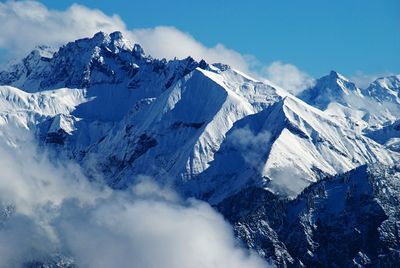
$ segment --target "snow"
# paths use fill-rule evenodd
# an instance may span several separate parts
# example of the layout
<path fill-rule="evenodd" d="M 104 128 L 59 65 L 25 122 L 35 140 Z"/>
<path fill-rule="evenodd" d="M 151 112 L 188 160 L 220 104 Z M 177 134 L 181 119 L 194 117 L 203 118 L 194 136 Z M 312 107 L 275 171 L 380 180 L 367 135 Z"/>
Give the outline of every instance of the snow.
<path fill-rule="evenodd" d="M 189 195 L 202 196 L 207 195 L 216 202 L 250 185 L 258 185 L 280 194 L 292 196 L 297 194 L 308 185 L 324 176 L 345 172 L 365 163 L 383 162 L 390 165 L 399 155 L 391 150 L 397 146 L 397 133 L 390 134 L 386 140 L 372 139 L 373 135 L 366 134 L 370 128 L 381 129 L 384 123 L 397 118 L 398 100 L 389 98 L 395 108 L 382 102 L 389 100 L 382 92 L 388 92 L 389 96 L 398 91 L 399 76 L 378 79 L 366 90 L 359 89 L 348 79 L 334 71 L 318 80 L 315 86 L 303 92 L 300 99 L 266 81 L 259 81 L 224 64 L 197 63 L 191 58 L 169 61 L 154 59 L 147 55 L 139 45 L 132 45 L 118 32 L 108 34 L 99 32 L 94 36 L 69 43 L 53 54 L 45 48 L 33 52 L 24 59 L 25 64 L 19 63 L 0 73 L 0 84 L 13 85 L 0 87 L 0 110 L 3 125 L 12 121 L 44 137 L 52 133 L 66 133 L 59 142 L 72 158 L 85 152 L 77 161 L 89 171 L 98 172 L 109 178 L 108 183 L 114 187 L 123 188 L 131 184 L 137 174 L 150 175 L 160 181 L 171 181 Z M 243 133 L 254 142 L 242 141 L 233 146 L 231 139 L 238 138 L 238 133 Z M 236 148 L 237 144 L 247 144 L 253 148 L 250 153 L 245 147 Z M 371 108 L 376 102 L 381 106 L 377 109 Z"/>
<path fill-rule="evenodd" d="M 268 99 L 262 97 L 263 104 L 256 102 L 252 99 L 247 99 L 250 95 L 240 87 L 240 82 L 244 78 L 228 69 L 220 74 L 198 68 L 187 75 L 172 87 L 159 96 L 153 103 L 134 114 L 132 118 L 126 118 L 121 126 L 117 126 L 112 137 L 107 137 L 106 140 L 93 149 L 98 151 L 97 155 L 112 155 L 121 161 L 134 151 L 130 139 L 121 143 L 121 138 L 126 135 L 124 125 L 129 124 L 139 126 L 132 129 L 131 140 L 145 133 L 149 133 L 157 139 L 157 145 L 135 161 L 136 165 L 131 169 L 136 173 L 149 172 L 146 163 L 151 163 L 150 165 L 162 165 L 162 170 L 167 170 L 170 177 L 182 178 L 183 181 L 189 180 L 193 177 L 203 172 L 213 160 L 214 155 L 223 141 L 226 133 L 236 121 L 259 110 L 264 105 L 268 105 Z M 255 90 L 261 95 L 264 91 L 264 96 L 268 95 L 272 100 L 273 89 L 266 87 L 260 87 Z M 132 174 L 128 173 L 120 183 L 127 183 L 126 179 L 131 180 Z M 154 173 L 147 174 L 160 178 L 159 170 Z M 159 156 L 158 160 L 160 163 L 155 162 L 155 156 Z M 230 80 L 224 79 L 224 76 L 229 76 Z M 120 150 L 115 150 L 116 145 Z M 276 94 L 274 98 L 280 98 Z M 126 143 L 131 144 L 130 148 Z M 114 152 L 119 151 L 120 155 Z"/>
<path fill-rule="evenodd" d="M 29 93 L 13 87 L 7 86 L 0 86 L 0 116 L 3 122 L 7 122 L 12 118 L 13 122 L 18 125 L 23 126 L 27 128 L 31 127 L 47 118 L 53 117 L 62 114 L 66 115 L 72 113 L 78 105 L 85 103 L 87 101 L 84 96 L 84 91 L 77 89 L 66 89 L 66 88 L 48 91 L 44 91 L 36 93 Z"/>
<path fill-rule="evenodd" d="M 368 88 L 364 89 L 357 88 L 350 80 L 333 71 L 328 75 L 317 80 L 316 85 L 311 88 L 304 91 L 299 97 L 309 104 L 327 112 L 331 115 L 338 116 L 342 116 L 349 125 L 358 126 L 362 126 L 355 129 L 360 131 L 372 128 L 381 128 L 385 122 L 390 121 L 392 122 L 400 117 L 400 101 L 398 95 L 400 84 L 400 80 L 398 76 L 392 76 L 378 79 L 372 83 Z"/>
<path fill-rule="evenodd" d="M 55 116 L 48 130 L 48 133 L 56 133 L 60 130 L 62 130 L 66 133 L 70 135 L 72 135 L 72 132 L 76 130 L 75 123 L 76 119 L 72 116 L 68 116 L 61 114 L 59 114 Z"/>

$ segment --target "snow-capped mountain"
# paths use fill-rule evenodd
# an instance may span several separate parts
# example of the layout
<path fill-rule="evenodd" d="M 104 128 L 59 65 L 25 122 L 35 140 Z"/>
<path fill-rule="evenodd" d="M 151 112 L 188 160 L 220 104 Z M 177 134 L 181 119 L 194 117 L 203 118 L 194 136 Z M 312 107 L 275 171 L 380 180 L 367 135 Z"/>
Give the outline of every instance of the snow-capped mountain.
<path fill-rule="evenodd" d="M 2 82 L 21 87 L 18 94 L 25 96 L 25 102 L 33 102 L 50 94 L 63 96 L 61 101 L 69 104 L 68 108 L 63 108 L 66 104 L 43 100 L 43 105 L 48 105 L 52 113 L 45 113 L 40 109 L 15 105 L 14 111 L 4 106 L 6 115 L 18 113 L 23 109 L 35 114 L 22 116 L 23 124 L 37 132 L 42 142 L 59 145 L 61 150 L 80 161 L 92 173 L 104 175 L 112 187 L 123 188 L 133 183 L 135 176 L 146 175 L 178 185 L 188 194 L 202 197 L 207 196 L 218 201 L 250 185 L 262 185 L 282 194 L 295 195 L 310 183 L 324 176 L 344 172 L 365 163 L 381 162 L 391 164 L 397 155 L 370 139 L 354 131 L 348 123 L 329 113 L 318 110 L 328 107 L 333 102 L 353 108 L 345 97 L 352 94 L 360 98 L 364 97 L 355 85 L 336 72 L 318 80 L 316 86 L 303 94 L 303 98 L 317 107 L 313 107 L 282 90 L 258 81 L 222 64 L 210 65 L 203 61 L 199 63 L 190 58 L 170 61 L 158 60 L 145 55 L 139 44 L 132 46 L 118 31 L 109 35 L 101 32 L 92 37 L 69 43 L 53 54 L 35 50 L 20 63 L 1 73 Z M 247 143 L 253 144 L 250 154 L 255 154 L 258 159 L 249 159 Z M 293 178 L 288 189 L 287 177 L 302 178 L 298 181 Z M 327 89 L 319 95 L 320 88 Z M 254 145 L 254 136 L 259 144 Z M 231 168 L 232 161 L 238 164 Z"/>
<path fill-rule="evenodd" d="M 372 98 L 381 103 L 385 102 L 400 103 L 400 75 L 392 75 L 394 76 L 382 77 L 377 79 L 369 85 L 369 87 L 363 91 L 364 95 L 368 96 Z"/>
<path fill-rule="evenodd" d="M 317 80 L 314 86 L 310 88 L 305 90 L 301 93 L 299 97 L 308 103 L 322 110 L 326 110 L 332 103 L 337 103 L 350 108 L 352 104 L 347 101 L 347 96 L 355 96 L 362 97 L 361 91 L 355 84 L 351 82 L 346 78 L 342 75 L 332 70 L 328 75 L 321 78 Z"/>
<path fill-rule="evenodd" d="M 316 181 L 325 176 L 346 172 L 365 163 L 393 163 L 398 155 L 385 150 L 383 146 L 363 136 L 356 133 L 343 124 L 319 110 L 292 96 L 287 96 L 261 112 L 244 118 L 238 121 L 227 134 L 224 142 L 210 166 L 198 180 L 198 188 L 203 188 L 207 195 L 211 195 L 213 201 L 217 202 L 243 188 L 255 185 L 265 187 L 276 193 L 280 193 L 284 195 L 295 196 L 311 183 Z"/>
<path fill-rule="evenodd" d="M 348 79 L 332 70 L 329 75 L 323 77 L 317 80 L 316 84 L 312 87 L 303 91 L 298 97 L 309 104 L 341 119 L 347 121 L 348 124 L 353 126 L 355 130 L 361 130 L 368 128 L 374 129 L 382 127 L 385 122 L 392 122 L 396 120 L 400 117 L 399 100 L 398 96 L 399 92 L 399 80 L 398 76 L 393 76 L 385 78 L 380 78 L 375 81 L 366 89 L 360 89 Z"/>
<path fill-rule="evenodd" d="M 66 156 L 80 165 L 90 178 L 103 179 L 113 188 L 124 189 L 133 184 L 139 175 L 149 175 L 162 184 L 173 185 L 183 196 L 203 199 L 218 208 L 234 225 L 239 237 L 262 256 L 281 266 L 314 266 L 325 262 L 338 266 L 376 264 L 378 260 L 389 261 L 398 249 L 398 242 L 392 239 L 394 251 L 387 246 L 367 248 L 368 238 L 383 244 L 382 222 L 388 217 L 392 217 L 388 233 L 395 235 L 393 222 L 399 218 L 391 204 L 399 190 L 397 186 L 398 172 L 396 165 L 399 159 L 400 76 L 392 76 L 378 79 L 365 89 L 361 89 L 343 76 L 333 71 L 297 97 L 267 82 L 262 82 L 221 63 L 198 62 L 191 58 L 170 60 L 152 58 L 137 44 L 132 44 L 118 32 L 107 34 L 101 32 L 91 37 L 70 42 L 56 51 L 45 46 L 38 47 L 21 61 L 0 72 L 0 128 L 12 124 L 31 130 L 40 146 L 59 155 Z M 331 259 L 340 254 L 347 254 L 342 263 Z M 327 242 L 330 238 L 340 250 L 333 250 Z M 341 241 L 352 240 L 352 246 L 344 246 Z M 390 186 L 384 186 L 379 182 L 380 178 Z M 377 255 L 379 250 L 385 256 L 381 258 Z M 387 188 L 391 196 L 384 196 Z M 338 232 L 341 238 L 334 239 Z M 368 235 L 373 231 L 373 239 Z"/>
<path fill-rule="evenodd" d="M 12 66 L 8 70 L 0 72 L 0 84 L 14 86 L 25 92 L 40 93 L 63 88 L 68 91 L 77 88 L 81 93 L 83 100 L 67 112 L 59 112 L 65 118 L 71 118 L 69 129 L 75 129 L 73 135 L 64 136 L 67 140 L 63 141 L 75 155 L 105 135 L 108 130 L 125 116 L 131 108 L 146 99 L 156 97 L 181 78 L 199 65 L 191 58 L 180 60 L 169 61 L 153 59 L 149 56 L 145 56 L 142 48 L 138 45 L 133 46 L 123 38 L 120 32 L 116 32 L 109 35 L 99 31 L 94 37 L 79 40 L 67 44 L 53 54 L 35 50 L 20 62 Z M 47 118 L 40 128 L 41 135 L 45 137 L 54 118 Z M 42 123 L 35 120 L 34 124 Z"/>
<path fill-rule="evenodd" d="M 197 68 L 176 83 L 154 100 L 148 100 L 147 105 L 136 108 L 100 142 L 88 151 L 88 157 L 99 156 L 99 163 L 101 167 L 110 168 L 117 165 L 117 173 L 112 176 L 122 186 L 131 183 L 133 175 L 144 174 L 159 177 L 167 176 L 177 178 L 184 182 L 203 172 L 208 166 L 223 140 L 227 131 L 231 128 L 234 122 L 248 115 L 256 113 L 276 101 L 280 97 L 273 88 L 243 76 L 233 69 L 221 69 L 209 65 L 206 69 Z"/>

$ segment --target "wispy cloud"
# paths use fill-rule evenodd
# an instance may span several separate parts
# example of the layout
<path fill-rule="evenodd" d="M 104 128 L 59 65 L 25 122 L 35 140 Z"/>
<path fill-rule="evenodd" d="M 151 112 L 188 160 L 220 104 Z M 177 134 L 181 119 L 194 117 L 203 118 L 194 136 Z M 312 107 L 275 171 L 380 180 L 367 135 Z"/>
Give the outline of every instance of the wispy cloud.
<path fill-rule="evenodd" d="M 303 90 L 311 86 L 315 83 L 314 79 L 306 73 L 300 70 L 294 65 L 288 63 L 284 63 L 280 61 L 276 61 L 271 64 L 265 68 L 265 74 L 267 79 L 279 86 L 287 90 L 291 93 L 295 95 L 299 94 Z"/>
<path fill-rule="evenodd" d="M 182 200 L 173 190 L 157 185 L 149 178 L 138 178 L 136 185 L 124 192 L 114 191 L 99 183 L 91 183 L 85 178 L 77 165 L 65 159 L 61 161 L 52 161 L 34 145 L 28 134 L 18 129 L 5 129 L 3 125 L 1 132 L 3 138 L 0 142 L 0 172 L 0 232 L 0 267 L 19 267 L 32 261 L 48 261 L 49 257 L 63 255 L 73 259 L 77 267 L 242 267 L 265 267 L 264 260 L 238 246 L 230 225 L 206 203 L 192 199 Z"/>
<path fill-rule="evenodd" d="M 271 145 L 271 134 L 267 131 L 263 131 L 259 133 L 254 133 L 248 126 L 234 130 L 229 137 L 229 140 L 234 147 L 240 152 L 245 162 L 254 169 L 261 174 L 263 168 L 265 164 L 266 158 L 266 153 L 268 149 Z"/>
<path fill-rule="evenodd" d="M 133 39 L 140 43 L 152 56 L 171 59 L 175 57 L 182 58 L 189 56 L 191 56 L 197 60 L 205 59 L 207 61 L 211 63 L 220 62 L 228 64 L 244 71 L 249 71 L 254 59 L 253 57 L 243 55 L 234 50 L 226 48 L 223 44 L 218 44 L 214 47 L 206 47 L 194 38 L 188 33 L 183 32 L 173 27 L 160 26 L 155 28 L 145 29 L 135 29 L 131 31 L 133 35 Z"/>
<path fill-rule="evenodd" d="M 269 172 L 270 176 L 274 179 L 270 182 L 269 187 L 277 193 L 281 193 L 287 196 L 294 197 L 306 187 L 310 184 L 307 180 L 301 179 L 307 177 L 307 175 L 301 172 L 293 166 L 287 166 L 285 167 L 278 167 L 272 168 Z"/>

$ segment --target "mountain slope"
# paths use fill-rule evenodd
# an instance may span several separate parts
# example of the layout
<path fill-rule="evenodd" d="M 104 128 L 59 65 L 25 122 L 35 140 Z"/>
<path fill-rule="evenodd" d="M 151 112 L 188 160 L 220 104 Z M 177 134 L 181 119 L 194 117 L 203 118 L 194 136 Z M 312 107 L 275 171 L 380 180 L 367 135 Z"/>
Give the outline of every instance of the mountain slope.
<path fill-rule="evenodd" d="M 155 97 L 190 71 L 197 67 L 198 63 L 191 58 L 171 61 L 153 59 L 145 55 L 143 49 L 138 45 L 133 46 L 118 32 L 107 34 L 100 32 L 91 38 L 87 38 L 68 43 L 51 56 L 44 56 L 36 49 L 19 63 L 14 65 L 8 70 L 0 72 L 0 84 L 12 85 L 28 92 L 34 92 L 51 89 L 64 88 L 87 88 L 86 97 L 93 100 L 78 108 L 75 114 L 79 117 L 95 118 L 104 121 L 119 121 L 127 112 L 134 103 L 144 98 Z"/>
<path fill-rule="evenodd" d="M 400 235 L 398 225 L 399 210 L 397 206 L 400 177 L 399 167 L 394 166 L 390 167 L 378 165 L 368 166 L 362 166 L 348 173 L 338 176 L 330 177 L 308 187 L 294 200 L 278 199 L 267 191 L 257 188 L 249 188 L 225 200 L 218 205 L 221 212 L 234 224 L 236 232 L 250 247 L 267 256 L 272 256 L 278 266 L 282 267 L 286 266 L 293 267 L 303 266 L 310 267 L 320 266 L 339 267 L 391 266 L 397 263 L 400 252 Z"/>
<path fill-rule="evenodd" d="M 394 153 L 387 152 L 384 147 L 367 138 L 355 133 L 344 125 L 317 109 L 310 106 L 293 96 L 287 96 L 280 101 L 258 113 L 244 118 L 238 121 L 227 134 L 224 142 L 210 166 L 196 181 L 197 185 L 195 189 L 200 190 L 203 197 L 213 203 L 218 202 L 241 189 L 255 185 L 270 189 L 274 192 L 287 196 L 295 196 L 308 185 L 324 176 L 345 172 L 365 163 L 393 163 L 395 158 L 400 157 Z"/>
<path fill-rule="evenodd" d="M 393 151 L 400 152 L 400 120 L 398 120 L 393 123 L 376 130 L 372 130 L 366 133 L 367 136 L 379 143 L 386 146 L 389 149 Z"/>
<path fill-rule="evenodd" d="M 207 71 L 198 67 L 173 86 L 147 105 L 129 115 L 97 145 L 89 151 L 89 158 L 99 155 L 101 158 L 108 157 L 105 162 L 100 161 L 100 166 L 111 168 L 117 164 L 117 174 L 112 173 L 120 186 L 131 183 L 133 175 L 144 174 L 159 178 L 165 176 L 184 181 L 188 180 L 204 171 L 213 159 L 215 153 L 224 139 L 226 133 L 237 120 L 254 113 L 266 107 L 280 98 L 273 88 L 261 83 L 244 77 L 232 69 L 221 70 L 216 67 L 209 66 Z"/>
<path fill-rule="evenodd" d="M 68 135 L 72 135 L 72 133 L 75 129 L 74 124 L 78 119 L 71 115 L 77 106 L 87 101 L 84 90 L 63 88 L 55 90 L 44 91 L 35 93 L 29 93 L 13 87 L 7 86 L 0 86 L 0 125 L 5 128 L 10 127 L 20 127 L 32 130 L 33 133 L 40 131 L 42 123 L 56 121 L 55 118 L 58 118 L 58 124 L 53 124 L 51 128 L 41 129 L 44 133 L 61 131 Z M 1 128 L 0 131 L 4 136 L 8 131 L 3 132 Z"/>

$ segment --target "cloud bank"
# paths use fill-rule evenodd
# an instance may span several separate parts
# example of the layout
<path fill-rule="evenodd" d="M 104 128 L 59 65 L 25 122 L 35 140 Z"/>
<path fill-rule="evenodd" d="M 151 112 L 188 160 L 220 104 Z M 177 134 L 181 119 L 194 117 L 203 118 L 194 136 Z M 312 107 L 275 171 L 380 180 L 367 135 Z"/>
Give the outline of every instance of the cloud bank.
<path fill-rule="evenodd" d="M 107 32 L 120 31 L 132 42 L 141 44 L 145 49 L 146 53 L 158 58 L 174 59 L 174 57 L 183 58 L 191 56 L 197 60 L 204 59 L 209 62 L 223 62 L 244 71 L 249 71 L 254 58 L 249 56 L 245 56 L 220 44 L 213 47 L 207 47 L 196 40 L 189 34 L 172 27 L 162 26 L 146 29 L 135 29 L 129 30 L 118 15 L 109 16 L 96 9 L 91 9 L 78 4 L 73 4 L 65 11 L 50 10 L 41 3 L 34 1 L 8 1 L 0 4 L 0 44 L 0 48 L 8 49 L 16 56 L 22 56 L 29 52 L 33 47 L 44 44 L 57 47 L 67 42 L 80 38 L 92 36 L 99 31 Z"/>
<path fill-rule="evenodd" d="M 38 263 L 51 264 L 56 261 L 67 263 L 73 263 L 79 267 L 246 267 L 265 267 L 266 263 L 257 256 L 239 247 L 229 224 L 206 203 L 192 199 L 182 200 L 170 189 L 161 187 L 148 178 L 139 178 L 137 184 L 127 191 L 114 191 L 99 183 L 89 182 L 81 173 L 78 166 L 67 161 L 52 161 L 34 146 L 29 136 L 19 130 L 6 131 L 2 128 L 0 146 L 0 168 L 2 172 L 0 176 L 0 251 L 0 267 L 20 267 L 26 264 Z"/>

